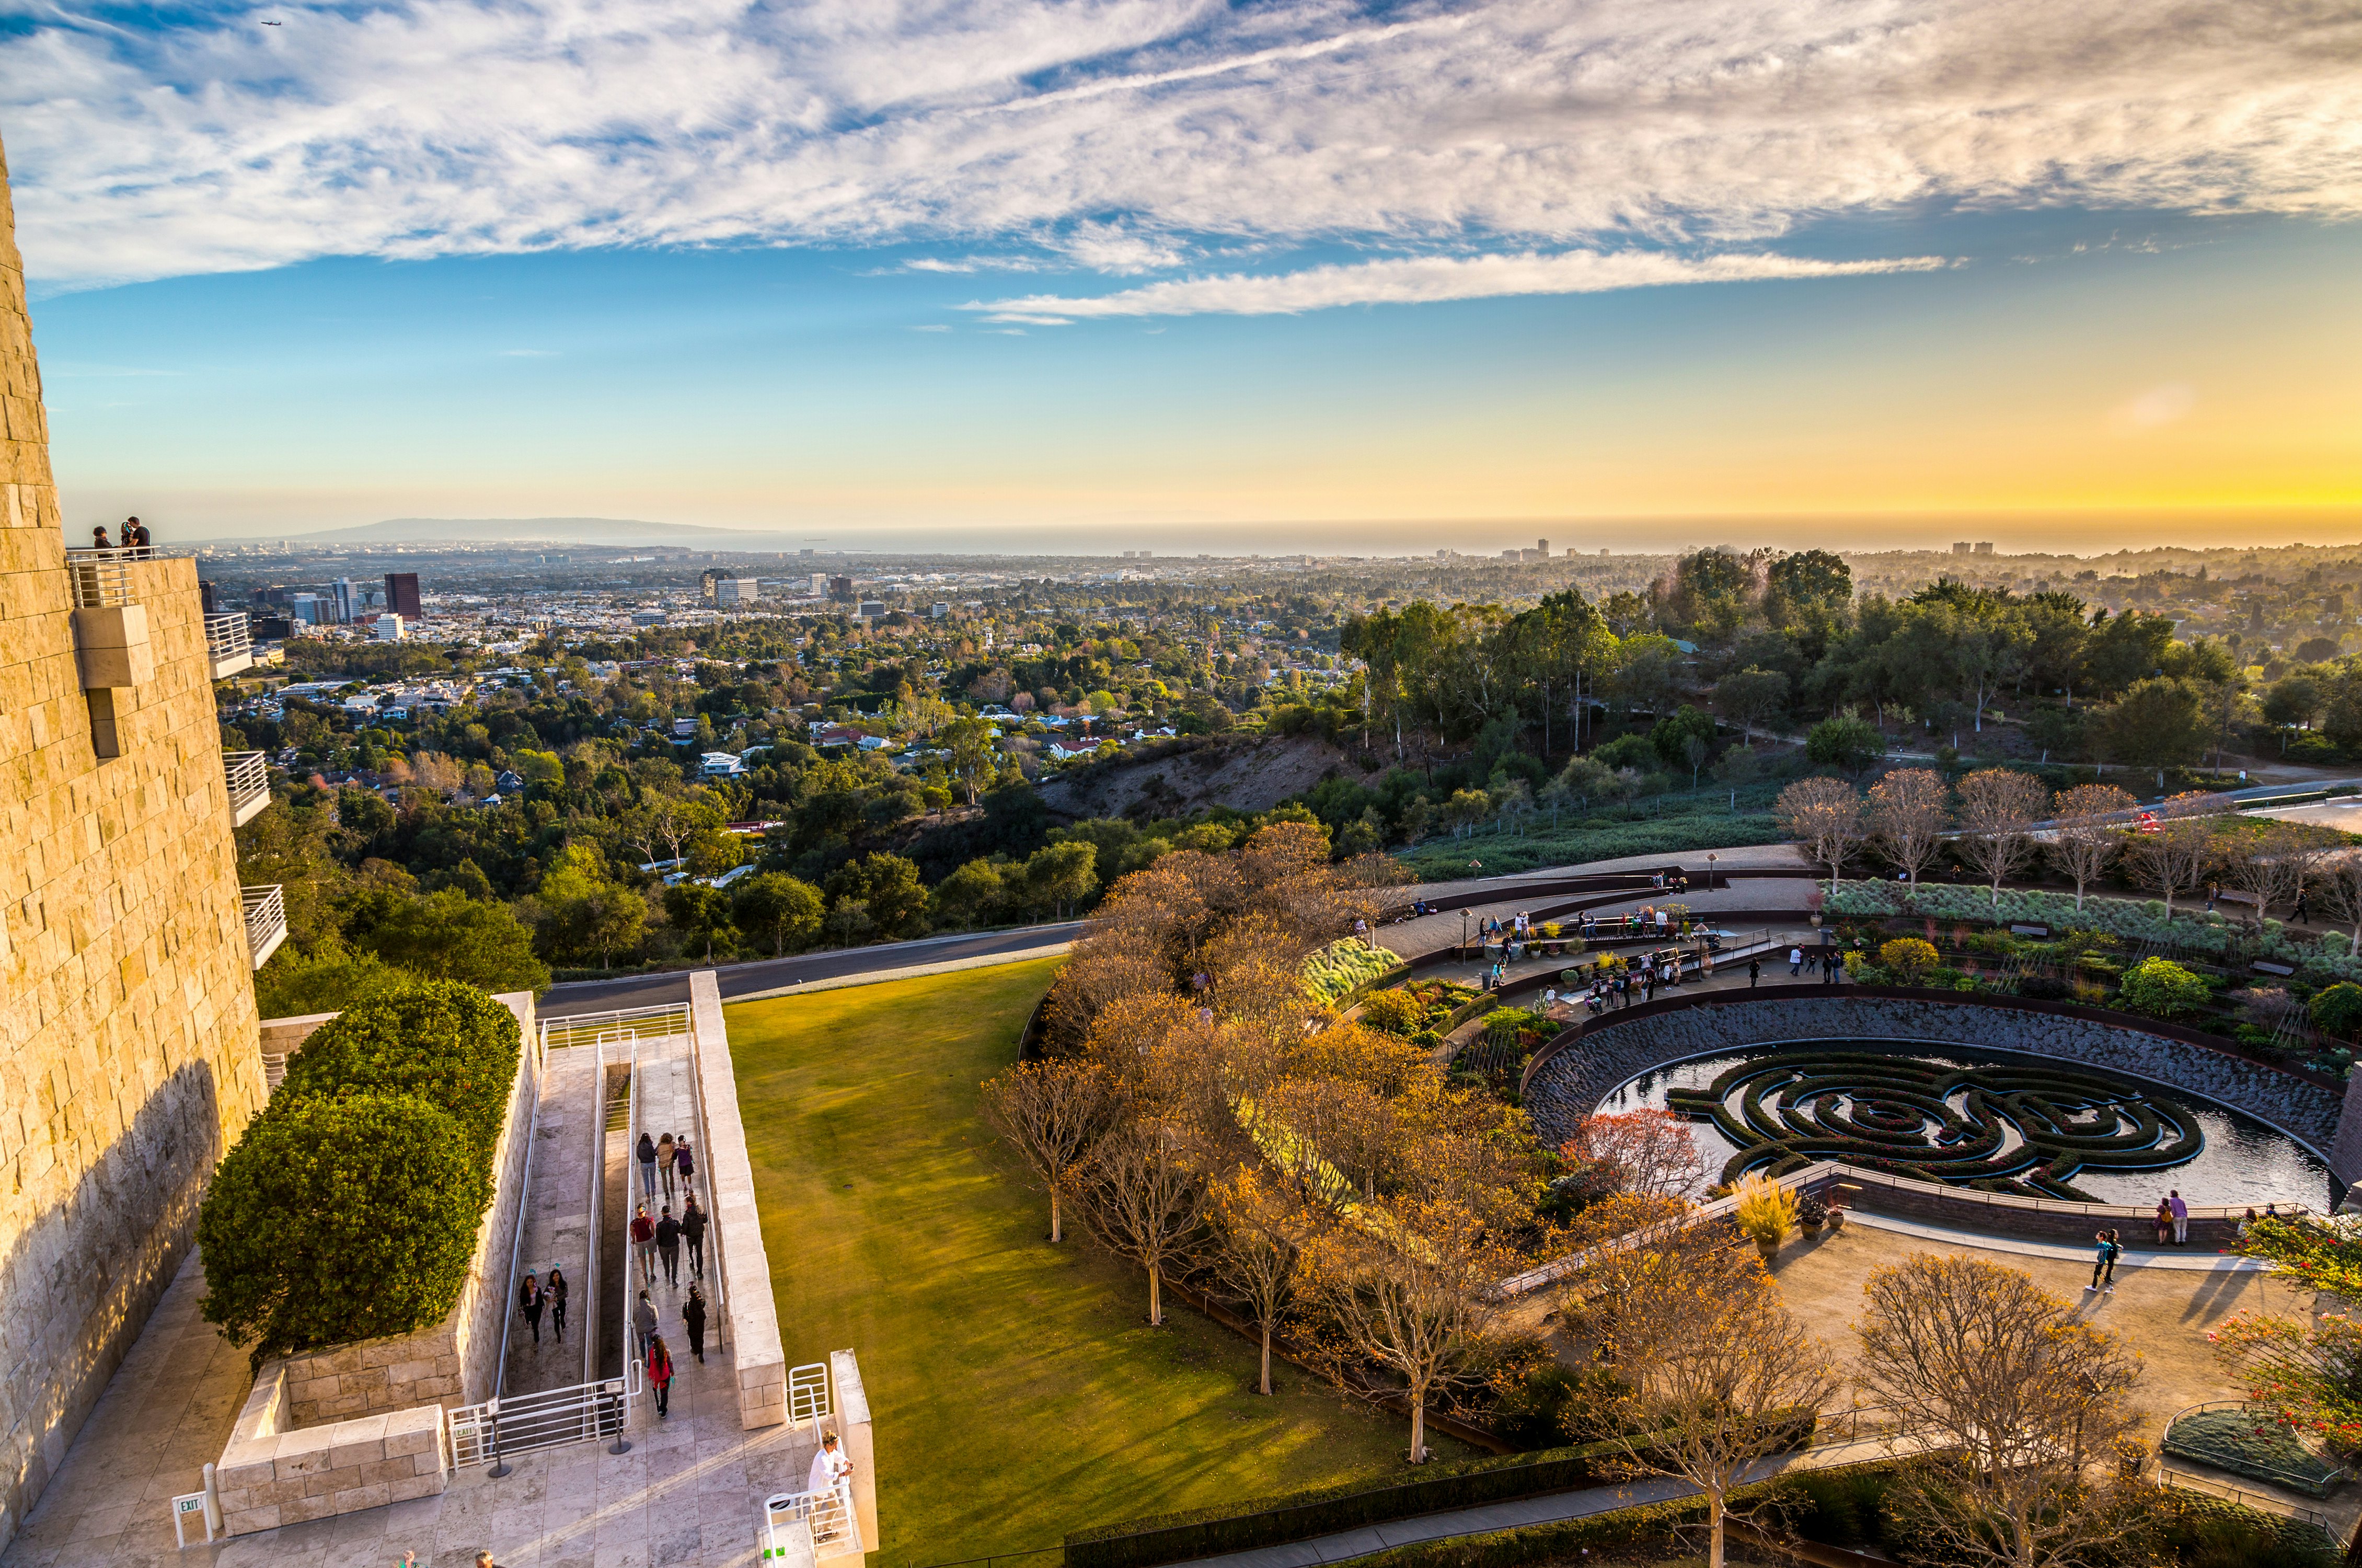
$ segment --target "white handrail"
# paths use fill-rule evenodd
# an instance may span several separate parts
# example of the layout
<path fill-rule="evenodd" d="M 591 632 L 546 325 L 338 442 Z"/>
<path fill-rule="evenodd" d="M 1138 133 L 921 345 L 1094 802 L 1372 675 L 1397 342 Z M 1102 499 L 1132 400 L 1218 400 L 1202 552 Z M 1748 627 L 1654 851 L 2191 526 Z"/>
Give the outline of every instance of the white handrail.
<path fill-rule="evenodd" d="M 790 1524 L 800 1524 L 808 1530 L 814 1556 L 861 1552 L 865 1550 L 848 1481 L 841 1476 L 824 1490 L 774 1494 L 765 1499 L 766 1559 L 786 1555 L 776 1535 L 783 1514 Z"/>
<path fill-rule="evenodd" d="M 144 555 L 144 551 L 80 547 L 66 550 L 75 610 L 124 606 L 133 602 L 128 562 Z"/>
<path fill-rule="evenodd" d="M 244 612 L 209 614 L 204 616 L 204 634 L 209 657 L 216 663 L 252 654 L 252 644 L 249 618 Z"/>

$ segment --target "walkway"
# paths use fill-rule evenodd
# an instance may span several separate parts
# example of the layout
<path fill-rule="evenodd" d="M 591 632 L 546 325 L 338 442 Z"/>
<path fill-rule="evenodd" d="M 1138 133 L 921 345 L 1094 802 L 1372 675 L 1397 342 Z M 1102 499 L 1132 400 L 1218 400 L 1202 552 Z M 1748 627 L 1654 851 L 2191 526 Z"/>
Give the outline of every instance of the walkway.
<path fill-rule="evenodd" d="M 1393 1548 L 1582 1518 L 1619 1509 L 1698 1496 L 1700 1489 L 1683 1481 L 1650 1476 L 1627 1483 L 1495 1503 L 1374 1525 L 1284 1544 L 1189 1561 L 1192 1568 L 1300 1568 L 1344 1562 Z M 1749 1469 L 1750 1482 L 1800 1470 L 1824 1468 L 1887 1457 L 1896 1451 L 1887 1439 L 1826 1445 L 1769 1459 Z"/>
<path fill-rule="evenodd" d="M 569 1337 L 560 1342 L 554 1318 L 545 1313 L 538 1344 L 522 1311 L 510 1311 L 503 1397 L 577 1385 L 591 1379 L 585 1350 L 586 1293 L 596 1287 L 589 1274 L 590 1162 L 594 1149 L 592 1127 L 600 1113 L 598 1079 L 590 1049 L 574 1047 L 547 1053 L 517 1261 L 518 1277 L 530 1271 L 546 1281 L 552 1266 L 561 1267 L 569 1287 Z"/>

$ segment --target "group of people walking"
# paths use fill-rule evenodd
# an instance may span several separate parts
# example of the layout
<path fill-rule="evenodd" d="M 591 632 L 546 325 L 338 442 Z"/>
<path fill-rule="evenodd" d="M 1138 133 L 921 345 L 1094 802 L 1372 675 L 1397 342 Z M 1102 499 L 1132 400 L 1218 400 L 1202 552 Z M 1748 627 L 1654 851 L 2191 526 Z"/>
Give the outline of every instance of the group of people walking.
<path fill-rule="evenodd" d="M 641 1168 L 644 1197 L 654 1198 L 660 1182 L 665 1198 L 676 1196 L 676 1183 L 687 1188 L 695 1173 L 695 1157 L 686 1138 L 678 1138 L 669 1131 L 656 1140 L 643 1130 L 635 1153 Z"/>
<path fill-rule="evenodd" d="M 638 1204 L 629 1229 L 645 1281 L 653 1285 L 659 1262 L 668 1286 L 679 1287 L 681 1244 L 686 1243 L 692 1279 L 702 1280 L 704 1270 L 704 1241 L 709 1219 L 692 1192 L 686 1197 L 684 1213 L 676 1220 L 669 1203 L 660 1205 L 660 1215 L 651 1220 L 645 1202 Z"/>
<path fill-rule="evenodd" d="M 545 1309 L 548 1312 L 557 1342 L 563 1344 L 569 1286 L 560 1267 L 552 1264 L 546 1282 L 531 1271 L 527 1273 L 520 1287 L 518 1307 L 531 1328 L 534 1343 L 537 1346 L 541 1343 L 541 1323 Z"/>
<path fill-rule="evenodd" d="M 634 1307 L 632 1322 L 637 1354 L 643 1359 L 648 1386 L 654 1397 L 658 1419 L 668 1418 L 669 1386 L 676 1373 L 669 1347 L 661 1331 L 659 1314 L 647 1289 L 642 1289 Z M 692 1358 L 700 1364 L 704 1364 L 708 1306 L 700 1286 L 692 1280 L 680 1309 L 682 1325 Z"/>

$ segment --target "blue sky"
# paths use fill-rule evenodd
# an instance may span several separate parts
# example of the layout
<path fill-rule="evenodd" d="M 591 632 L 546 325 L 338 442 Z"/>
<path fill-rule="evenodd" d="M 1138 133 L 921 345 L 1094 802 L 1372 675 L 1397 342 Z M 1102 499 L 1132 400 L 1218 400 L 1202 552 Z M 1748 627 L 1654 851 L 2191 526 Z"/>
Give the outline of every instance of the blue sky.
<path fill-rule="evenodd" d="M 2362 97 L 2338 34 L 2304 8 L 1952 4 L 1352 6 L 1319 4 L 537 5 L 410 0 L 379 6 L 18 13 L 0 94 L 68 515 L 164 514 L 189 536 L 337 525 L 388 515 L 628 515 L 780 528 L 849 543 L 1496 548 L 1552 520 L 1555 540 L 1614 545 L 1735 528 L 1858 543 L 1948 532 L 1962 512 L 2089 547 L 2176 528 L 2319 536 L 2362 503 L 2353 161 Z"/>

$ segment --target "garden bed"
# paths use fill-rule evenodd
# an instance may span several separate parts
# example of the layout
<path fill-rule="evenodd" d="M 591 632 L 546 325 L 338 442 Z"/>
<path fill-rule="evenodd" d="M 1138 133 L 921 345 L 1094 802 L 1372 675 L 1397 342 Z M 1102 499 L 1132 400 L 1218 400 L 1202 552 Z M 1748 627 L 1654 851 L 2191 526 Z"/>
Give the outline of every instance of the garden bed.
<path fill-rule="evenodd" d="M 2269 1412 L 2246 1406 L 2200 1409 L 2174 1420 L 2160 1447 L 2167 1456 L 2193 1461 L 2317 1498 L 2325 1498 L 2350 1472 L 2310 1449 L 2293 1433 L 2275 1424 Z"/>

